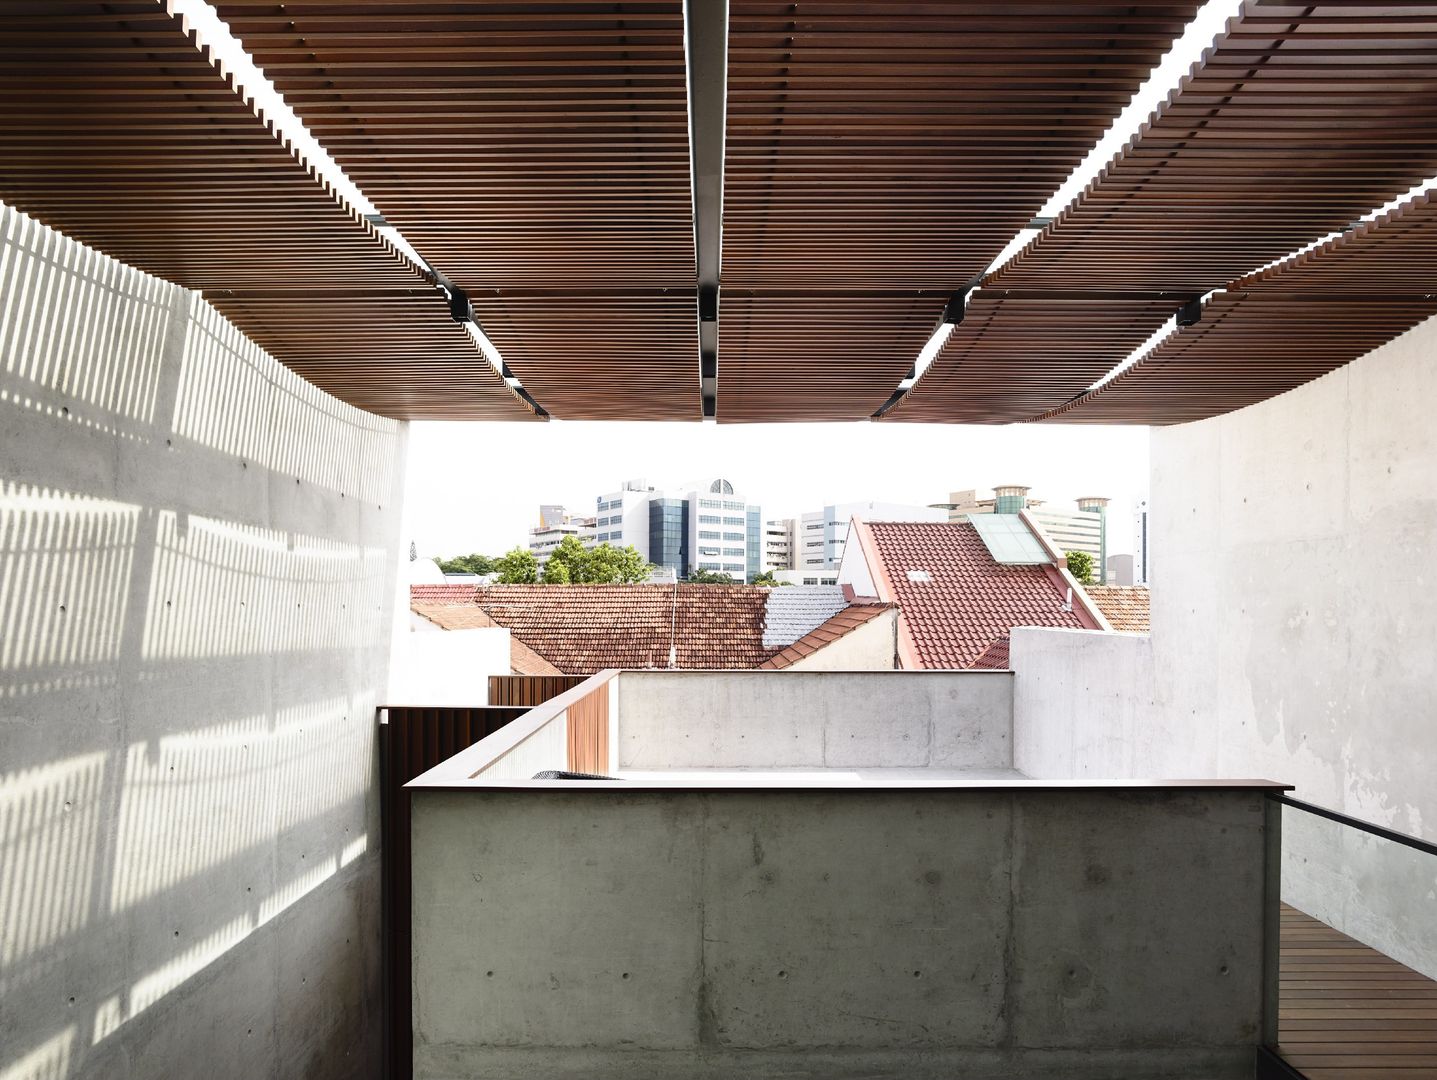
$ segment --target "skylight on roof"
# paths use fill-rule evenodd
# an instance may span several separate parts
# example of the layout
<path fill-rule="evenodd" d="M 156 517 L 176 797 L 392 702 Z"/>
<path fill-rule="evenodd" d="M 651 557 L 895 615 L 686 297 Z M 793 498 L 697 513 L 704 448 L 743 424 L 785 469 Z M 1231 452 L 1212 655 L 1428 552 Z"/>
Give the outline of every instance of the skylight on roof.
<path fill-rule="evenodd" d="M 1052 561 L 1034 534 L 1017 514 L 971 514 L 968 519 L 983 540 L 994 560 L 1002 565 L 1048 565 Z"/>

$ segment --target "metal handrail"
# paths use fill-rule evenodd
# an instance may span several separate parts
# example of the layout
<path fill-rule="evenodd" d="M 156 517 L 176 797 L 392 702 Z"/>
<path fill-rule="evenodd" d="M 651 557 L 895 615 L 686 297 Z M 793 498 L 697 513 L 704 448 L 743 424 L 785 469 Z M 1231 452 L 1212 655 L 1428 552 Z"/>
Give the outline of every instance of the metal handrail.
<path fill-rule="evenodd" d="M 1277 802 L 1383 838 L 1431 855 L 1437 855 L 1437 844 L 1358 819 L 1336 811 L 1277 793 L 1269 793 L 1267 797 Z"/>

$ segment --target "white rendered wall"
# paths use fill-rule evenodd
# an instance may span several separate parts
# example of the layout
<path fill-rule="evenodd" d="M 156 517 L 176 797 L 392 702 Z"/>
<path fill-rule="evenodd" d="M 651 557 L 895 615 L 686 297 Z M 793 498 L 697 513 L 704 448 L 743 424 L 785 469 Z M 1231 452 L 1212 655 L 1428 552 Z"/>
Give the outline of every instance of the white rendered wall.
<path fill-rule="evenodd" d="M 1437 433 L 1429 405 L 1437 396 L 1437 321 L 1430 321 L 1343 369 L 1268 402 L 1212 420 L 1152 432 L 1152 547 L 1163 570 L 1154 583 L 1150 657 L 1138 638 L 1081 651 L 1059 635 L 1022 630 L 1013 636 L 1018 767 L 1037 775 L 1263 776 L 1295 784 L 1297 797 L 1431 840 L 1437 839 L 1437 573 Z M 1284 893 L 1291 903 L 1429 973 L 1437 976 L 1437 860 L 1286 811 Z M 1036 756 L 1026 732 L 1066 725 L 1074 732 L 1068 750 L 1058 741 Z"/>
<path fill-rule="evenodd" d="M 846 671 L 891 670 L 896 668 L 896 609 L 889 609 L 835 641 L 791 664 L 787 670 L 818 671 Z"/>
<path fill-rule="evenodd" d="M 443 630 L 419 616 L 414 618 L 428 624 L 427 628 L 418 627 L 396 640 L 386 704 L 440 707 L 472 707 L 488 704 L 488 680 L 490 675 L 509 675 L 512 670 L 509 629 L 501 627 Z"/>
<path fill-rule="evenodd" d="M 374 715 L 389 663 L 405 427 L 349 408 L 289 374 L 193 294 L 139 274 L 0 208 L 0 994 L 0 1075 L 8 1078 L 359 1077 L 373 1075 L 379 1048 L 378 810 L 372 777 Z"/>

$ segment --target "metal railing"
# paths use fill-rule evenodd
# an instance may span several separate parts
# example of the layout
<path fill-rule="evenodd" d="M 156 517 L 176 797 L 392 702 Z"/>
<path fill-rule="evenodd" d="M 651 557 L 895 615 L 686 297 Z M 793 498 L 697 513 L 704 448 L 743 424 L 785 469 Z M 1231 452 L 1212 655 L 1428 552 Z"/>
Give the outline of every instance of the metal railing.
<path fill-rule="evenodd" d="M 1431 855 L 1437 855 L 1437 844 L 1353 817 L 1349 815 L 1284 795 L 1270 793 L 1268 798 L 1282 804 L 1394 842 Z"/>
<path fill-rule="evenodd" d="M 1436 843 L 1278 792 L 1269 792 L 1268 829 L 1270 836 L 1281 837 L 1281 807 L 1287 807 L 1431 856 L 1437 856 Z M 1271 968 L 1263 1045 L 1258 1048 L 1256 1076 L 1261 1080 L 1306 1080 L 1306 1074 L 1286 1059 L 1280 1046 L 1277 1022 L 1281 990 L 1277 980 L 1278 955 L 1270 957 Z M 1279 889 L 1270 886 L 1269 938 L 1268 947 L 1276 953 L 1280 948 L 1277 913 L 1280 905 L 1277 896 Z"/>

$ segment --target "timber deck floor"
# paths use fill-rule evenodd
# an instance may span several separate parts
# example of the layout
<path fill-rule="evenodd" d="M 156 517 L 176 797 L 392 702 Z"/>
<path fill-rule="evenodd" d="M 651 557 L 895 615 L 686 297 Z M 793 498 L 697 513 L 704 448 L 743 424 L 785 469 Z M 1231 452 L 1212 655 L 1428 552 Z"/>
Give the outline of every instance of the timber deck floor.
<path fill-rule="evenodd" d="M 1285 1060 L 1311 1080 L 1437 1080 L 1437 983 L 1417 972 L 1292 907 L 1283 904 L 1280 944 L 1279 1052 Z"/>

